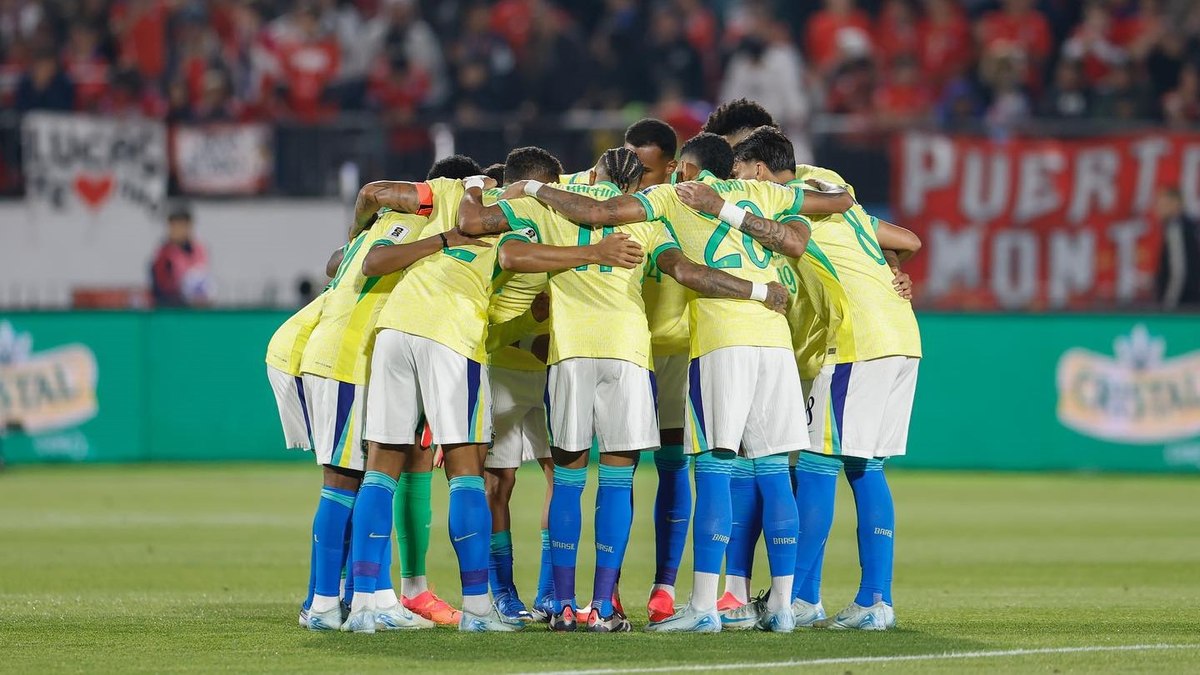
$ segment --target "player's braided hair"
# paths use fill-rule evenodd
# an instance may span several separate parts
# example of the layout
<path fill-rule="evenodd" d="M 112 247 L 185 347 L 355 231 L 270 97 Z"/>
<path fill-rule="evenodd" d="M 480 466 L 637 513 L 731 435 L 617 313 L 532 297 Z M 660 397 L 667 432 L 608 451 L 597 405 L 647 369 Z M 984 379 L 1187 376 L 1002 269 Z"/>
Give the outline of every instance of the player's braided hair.
<path fill-rule="evenodd" d="M 622 147 L 607 149 L 600 159 L 600 164 L 609 178 L 623 193 L 638 185 L 644 172 L 645 168 L 635 153 L 630 149 Z"/>

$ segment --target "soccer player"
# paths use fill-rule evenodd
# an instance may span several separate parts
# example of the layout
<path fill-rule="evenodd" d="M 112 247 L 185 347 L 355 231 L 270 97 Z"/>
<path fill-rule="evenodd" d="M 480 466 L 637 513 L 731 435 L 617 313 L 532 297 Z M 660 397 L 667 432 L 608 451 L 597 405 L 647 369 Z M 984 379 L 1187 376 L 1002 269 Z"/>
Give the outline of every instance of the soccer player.
<path fill-rule="evenodd" d="M 455 228 L 459 202 L 467 186 L 459 181 L 439 179 L 418 183 L 380 181 L 363 187 L 356 205 L 355 228 L 361 228 L 380 205 L 404 212 L 432 212 L 421 236 L 440 239 L 439 252 L 410 270 L 389 297 L 380 313 L 367 398 L 366 437 L 369 441 L 364 478 L 353 512 L 352 555 L 355 594 L 343 631 L 374 632 L 376 608 L 374 594 L 392 525 L 391 500 L 422 416 L 428 417 L 433 441 L 444 450 L 444 466 L 450 485 L 449 530 L 459 563 L 463 600 L 459 629 L 466 632 L 515 631 L 524 626 L 501 618 L 487 592 L 491 519 L 484 490 L 483 461 L 492 432 L 490 389 L 484 361 L 489 297 L 505 276 L 496 274 L 496 245 L 502 240 L 499 235 L 468 243 Z M 633 252 L 623 241 L 616 240 L 568 249 L 538 246 L 529 251 L 530 258 L 552 269 L 590 264 L 625 265 Z M 537 232 L 531 228 L 503 235 L 529 241 Z M 466 185 L 482 190 L 486 177 L 470 178 Z M 522 150 L 511 152 L 505 168 L 518 164 Z"/>
<path fill-rule="evenodd" d="M 716 586 L 730 521 L 729 462 L 741 446 L 763 466 L 764 481 L 772 495 L 769 505 L 773 544 L 769 549 L 778 597 L 790 598 L 790 580 L 794 564 L 795 514 L 787 472 L 787 452 L 807 446 L 807 435 L 793 418 L 776 418 L 759 412 L 783 401 L 802 399 L 786 321 L 749 303 L 698 298 L 691 303 L 691 362 L 688 375 L 690 424 L 685 433 L 685 443 L 696 457 L 695 583 L 691 602 L 685 610 L 650 626 L 650 630 L 718 632 L 722 624 L 716 612 Z M 684 207 L 673 186 L 660 185 L 640 193 L 598 203 L 582 195 L 539 185 L 525 188 L 547 204 L 572 219 L 597 225 L 617 225 L 645 220 L 662 220 L 691 257 L 755 283 L 776 280 L 778 267 L 769 251 L 755 245 L 749 236 L 730 236 L 731 226 Z M 681 178 L 713 183 L 754 210 L 751 214 L 739 208 L 741 228 L 776 231 L 794 255 L 806 245 L 792 230 L 758 214 L 780 215 L 810 209 L 833 211 L 853 202 L 845 195 L 823 195 L 796 189 L 783 188 L 767 183 L 724 182 L 732 167 L 732 151 L 722 138 L 705 133 L 685 143 L 679 161 Z M 763 625 L 770 630 L 790 630 L 790 610 L 786 598 Z M 734 372 L 750 374 L 735 382 L 729 378 Z"/>
<path fill-rule="evenodd" d="M 640 291 L 645 268 L 640 264 L 630 272 L 586 266 L 551 276 L 551 344 L 547 388 L 549 433 L 556 467 L 550 521 L 556 602 L 552 630 L 574 630 L 577 624 L 574 585 L 576 554 L 580 533 L 580 496 L 586 478 L 587 454 L 594 436 L 598 439 L 601 461 L 596 517 L 597 566 L 591 608 L 587 615 L 587 629 L 597 632 L 628 631 L 628 621 L 613 609 L 612 594 L 628 540 L 632 516 L 631 495 L 634 465 L 639 451 L 658 446 L 658 427 L 655 419 L 649 333 Z M 668 229 L 657 223 L 631 221 L 625 228 L 601 230 L 602 238 L 628 236 L 645 245 L 656 268 L 704 296 L 764 300 L 777 309 L 782 285 L 757 284 L 686 260 Z M 534 222 L 544 242 L 590 241 L 597 234 L 593 229 L 580 227 L 533 200 L 515 199 L 500 201 L 494 209 L 462 210 L 460 224 L 469 233 Z M 596 185 L 566 187 L 587 202 L 616 199 L 637 189 L 644 167 L 631 150 L 616 147 L 603 154 L 595 169 Z M 526 245 L 514 241 L 506 243 L 500 259 L 509 258 L 514 269 L 525 269 L 518 259 Z M 541 183 L 529 182 L 520 187 L 527 194 L 537 193 Z M 512 185 L 507 192 L 521 194 Z"/>
<path fill-rule="evenodd" d="M 894 507 L 883 471 L 884 458 L 904 454 L 921 350 L 919 330 L 908 299 L 899 292 L 895 266 L 919 250 L 921 241 L 910 231 L 876 219 L 857 205 L 847 211 L 811 221 L 810 256 L 820 263 L 817 276 L 839 305 L 840 322 L 835 328 L 836 356 L 824 365 L 810 393 L 812 451 L 801 453 L 795 468 L 797 504 L 801 522 L 796 571 L 798 582 L 793 611 L 815 626 L 883 630 L 896 625 L 891 595 L 894 542 Z M 820 561 L 831 524 L 837 475 L 844 469 L 854 495 L 858 520 L 858 542 L 862 573 L 859 591 L 853 602 L 831 619 L 824 619 L 819 593 Z M 768 127 L 757 129 L 736 147 L 738 176 L 764 178 L 787 184 L 798 183 L 790 142 L 776 129 Z M 808 174 L 824 171 L 813 167 Z"/>
<path fill-rule="evenodd" d="M 427 218 L 382 209 L 371 225 L 348 243 L 338 269 L 325 291 L 320 321 L 310 335 L 299 366 L 309 395 L 316 452 L 328 475 L 322 497 L 338 503 L 337 518 L 327 518 L 313 537 L 317 544 L 316 589 L 308 625 L 315 630 L 335 630 L 341 627 L 341 611 L 337 590 L 342 568 L 343 546 L 351 509 L 363 470 L 362 431 L 363 390 L 366 380 L 368 359 L 373 347 L 375 322 L 385 300 L 410 264 L 441 249 L 439 240 L 416 242 Z M 431 627 L 434 623 L 415 615 L 400 603 L 390 581 L 390 545 L 375 588 L 375 629 L 384 630 Z M 478 173 L 479 165 L 467 157 L 455 156 L 440 161 L 430 170 L 430 179 L 455 178 Z M 426 472 L 423 483 L 428 486 L 429 465 L 408 468 Z M 460 237 L 464 243 L 474 242 Z"/>

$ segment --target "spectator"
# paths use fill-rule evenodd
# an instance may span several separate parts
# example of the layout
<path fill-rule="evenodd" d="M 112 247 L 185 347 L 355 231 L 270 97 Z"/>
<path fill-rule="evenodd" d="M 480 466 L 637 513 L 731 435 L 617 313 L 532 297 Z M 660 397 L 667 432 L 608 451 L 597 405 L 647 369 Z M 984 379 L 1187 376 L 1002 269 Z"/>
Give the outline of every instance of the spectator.
<path fill-rule="evenodd" d="M 952 0 L 925 0 L 926 15 L 919 23 L 919 42 L 922 73 L 932 86 L 939 88 L 968 70 L 973 56 L 970 30 L 964 15 Z"/>
<path fill-rule="evenodd" d="M 876 50 L 876 59 L 883 64 L 894 64 L 900 58 L 916 59 L 920 53 L 921 38 L 915 11 L 909 0 L 887 0 L 875 24 L 873 40 Z"/>
<path fill-rule="evenodd" d="M 244 110 L 238 101 L 232 97 L 227 75 L 221 70 L 217 68 L 211 68 L 205 73 L 202 91 L 200 96 L 193 106 L 189 118 L 193 123 L 209 123 L 242 121 Z"/>
<path fill-rule="evenodd" d="M 1149 73 L 1149 80 L 1155 106 L 1160 106 L 1166 95 L 1178 86 L 1181 72 L 1188 55 L 1188 39 L 1178 30 L 1173 29 L 1165 31 L 1160 40 L 1147 56 L 1146 68 Z"/>
<path fill-rule="evenodd" d="M 152 295 L 156 305 L 162 307 L 191 307 L 207 305 L 211 298 L 211 284 L 206 248 L 193 238 L 193 221 L 190 209 L 184 204 L 175 204 L 169 210 L 167 222 L 167 239 L 158 249 L 151 267 L 151 279 Z"/>
<path fill-rule="evenodd" d="M 874 103 L 878 124 L 885 129 L 902 129 L 909 126 L 920 124 L 928 119 L 932 110 L 933 97 L 927 85 L 922 81 L 917 63 L 912 55 L 897 57 L 890 70 L 890 76 L 875 90 Z"/>
<path fill-rule="evenodd" d="M 383 15 L 387 28 L 382 47 L 389 52 L 396 46 L 403 48 L 407 61 L 426 74 L 430 80 L 429 92 L 423 104 L 434 108 L 445 102 L 449 92 L 449 84 L 446 72 L 446 65 L 440 42 L 430 25 L 422 17 L 416 0 L 384 0 L 385 9 Z"/>
<path fill-rule="evenodd" d="M 1164 309 L 1174 309 L 1181 306 L 1200 307 L 1200 223 L 1185 213 L 1181 196 L 1178 188 L 1171 187 L 1161 190 L 1156 201 L 1155 210 L 1163 235 L 1156 280 L 1156 296 Z"/>
<path fill-rule="evenodd" d="M 328 115 L 332 110 L 322 100 L 325 88 L 337 72 L 339 63 L 340 49 L 332 36 L 322 34 L 316 13 L 308 7 L 293 12 L 294 38 L 278 46 L 279 60 L 283 77 L 281 83 L 285 90 L 291 112 L 302 121 L 313 122 Z"/>
<path fill-rule="evenodd" d="M 525 115 L 534 115 L 542 112 L 553 113 L 566 111 L 580 101 L 588 82 L 583 78 L 577 76 L 581 68 L 579 60 L 585 50 L 584 45 L 571 28 L 564 16 L 554 11 L 548 6 L 542 5 L 534 16 L 526 54 L 526 61 L 521 73 L 523 80 L 522 89 L 525 93 Z M 619 103 L 622 99 L 618 96 L 611 103 Z"/>
<path fill-rule="evenodd" d="M 682 18 L 670 8 L 663 6 L 654 10 L 651 19 L 649 46 L 646 57 L 650 72 L 651 82 L 655 90 L 660 92 L 669 83 L 675 83 L 681 90 L 683 97 L 687 99 L 698 99 L 704 95 L 703 65 L 699 54 L 687 40 L 683 32 Z"/>
<path fill-rule="evenodd" d="M 744 98 L 758 101 L 772 116 L 776 122 L 792 139 L 798 155 L 807 156 L 809 144 L 804 130 L 811 105 L 803 89 L 805 78 L 804 66 L 798 51 L 790 42 L 786 31 L 777 31 L 765 26 L 760 28 L 764 35 L 750 35 L 743 39 L 742 44 L 731 59 L 721 89 L 720 100 L 727 101 Z"/>
<path fill-rule="evenodd" d="M 18 84 L 15 96 L 15 106 L 18 111 L 41 110 L 69 111 L 74 108 L 75 93 L 74 86 L 69 77 L 62 71 L 52 50 L 44 48 L 35 52 L 29 69 Z"/>
<path fill-rule="evenodd" d="M 1070 38 L 1063 44 L 1062 53 L 1063 58 L 1081 63 L 1083 78 L 1087 85 L 1093 86 L 1099 83 L 1113 67 L 1122 63 L 1127 59 L 1127 52 L 1115 42 L 1113 21 L 1107 5 L 1097 0 L 1092 0 L 1085 9 L 1083 22 L 1077 27 Z"/>
<path fill-rule="evenodd" d="M 110 11 L 109 24 L 117 41 L 121 64 L 135 67 L 144 79 L 157 83 L 166 73 L 168 64 L 167 29 L 169 10 L 167 0 L 116 0 Z"/>
<path fill-rule="evenodd" d="M 63 55 L 64 69 L 75 85 L 75 106 L 82 110 L 95 110 L 108 91 L 110 75 L 110 63 L 100 50 L 100 36 L 96 29 L 85 23 L 76 23 L 71 26 L 66 48 Z"/>
<path fill-rule="evenodd" d="M 1005 59 L 1018 68 L 1018 79 L 1022 84 L 1035 88 L 1040 86 L 1041 69 L 1051 55 L 1053 39 L 1049 23 L 1045 17 L 1033 7 L 1033 0 L 1003 0 L 1002 9 L 987 13 L 978 24 L 978 38 L 985 59 Z M 1015 61 L 1020 56 L 1020 62 Z"/>
<path fill-rule="evenodd" d="M 515 108 L 519 94 L 515 55 L 507 41 L 490 27 L 490 10 L 484 2 L 475 2 L 464 13 L 462 30 L 450 49 L 450 62 L 454 71 L 456 116 L 463 122 L 477 121 L 480 112 L 487 109 L 501 111 Z"/>
<path fill-rule="evenodd" d="M 615 107 L 632 100 L 646 102 L 655 98 L 646 71 L 646 19 L 639 4 L 633 0 L 606 0 L 604 14 L 592 37 L 590 51 L 602 74 L 599 89 L 603 91 L 599 98 L 602 102 Z"/>
<path fill-rule="evenodd" d="M 1166 94 L 1162 103 L 1165 121 L 1170 126 L 1178 128 L 1187 127 L 1200 121 L 1200 72 L 1195 64 L 1186 64 L 1181 71 L 1177 87 L 1172 91 Z"/>
<path fill-rule="evenodd" d="M 854 0 L 825 0 L 824 7 L 810 18 L 805 28 L 805 43 L 809 58 L 818 73 L 827 76 L 848 60 L 854 60 L 868 55 L 872 52 L 871 23 L 866 13 L 856 8 Z"/>
<path fill-rule="evenodd" d="M 1008 58 L 996 58 L 986 63 L 988 69 L 981 78 L 990 86 L 990 101 L 985 114 L 985 121 L 989 129 L 994 133 L 1003 135 L 1008 133 L 1028 119 L 1031 113 L 1029 97 L 1022 82 L 1022 72 L 1021 65 L 1024 61 L 1014 57 Z"/>
<path fill-rule="evenodd" d="M 1127 62 L 1114 67 L 1099 87 L 1095 97 L 1094 114 L 1097 119 L 1127 121 L 1145 119 L 1151 116 L 1147 102 L 1153 99 L 1149 89 L 1137 75 L 1131 63 Z"/>
<path fill-rule="evenodd" d="M 1043 95 L 1039 111 L 1043 116 L 1059 119 L 1080 119 L 1088 116 L 1091 111 L 1091 95 L 1085 85 L 1080 64 L 1073 60 L 1063 59 L 1058 64 L 1052 84 Z"/>

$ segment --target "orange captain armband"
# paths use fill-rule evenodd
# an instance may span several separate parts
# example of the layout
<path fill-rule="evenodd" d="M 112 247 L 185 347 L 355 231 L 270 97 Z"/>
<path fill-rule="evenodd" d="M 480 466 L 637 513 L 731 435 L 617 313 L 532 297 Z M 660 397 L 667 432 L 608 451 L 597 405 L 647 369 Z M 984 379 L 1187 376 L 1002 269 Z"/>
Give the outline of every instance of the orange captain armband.
<path fill-rule="evenodd" d="M 425 182 L 414 183 L 418 196 L 418 207 L 415 213 L 420 216 L 427 217 L 432 213 L 433 205 L 433 193 L 431 187 Z"/>

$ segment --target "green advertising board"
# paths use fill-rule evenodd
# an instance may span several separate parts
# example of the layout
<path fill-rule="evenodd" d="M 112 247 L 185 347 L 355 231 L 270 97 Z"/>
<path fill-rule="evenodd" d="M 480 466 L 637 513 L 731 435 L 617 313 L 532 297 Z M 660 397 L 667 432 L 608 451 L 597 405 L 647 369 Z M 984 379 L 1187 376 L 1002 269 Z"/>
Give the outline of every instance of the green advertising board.
<path fill-rule="evenodd" d="M 929 314 L 920 314 L 925 356 L 921 366 L 907 455 L 895 463 L 908 467 L 964 469 L 1200 472 L 1200 316 Z M 276 312 L 10 313 L 0 316 L 0 427 L 0 451 L 9 463 L 64 461 L 306 460 L 306 454 L 285 450 L 263 360 L 267 340 L 288 314 Z"/>

